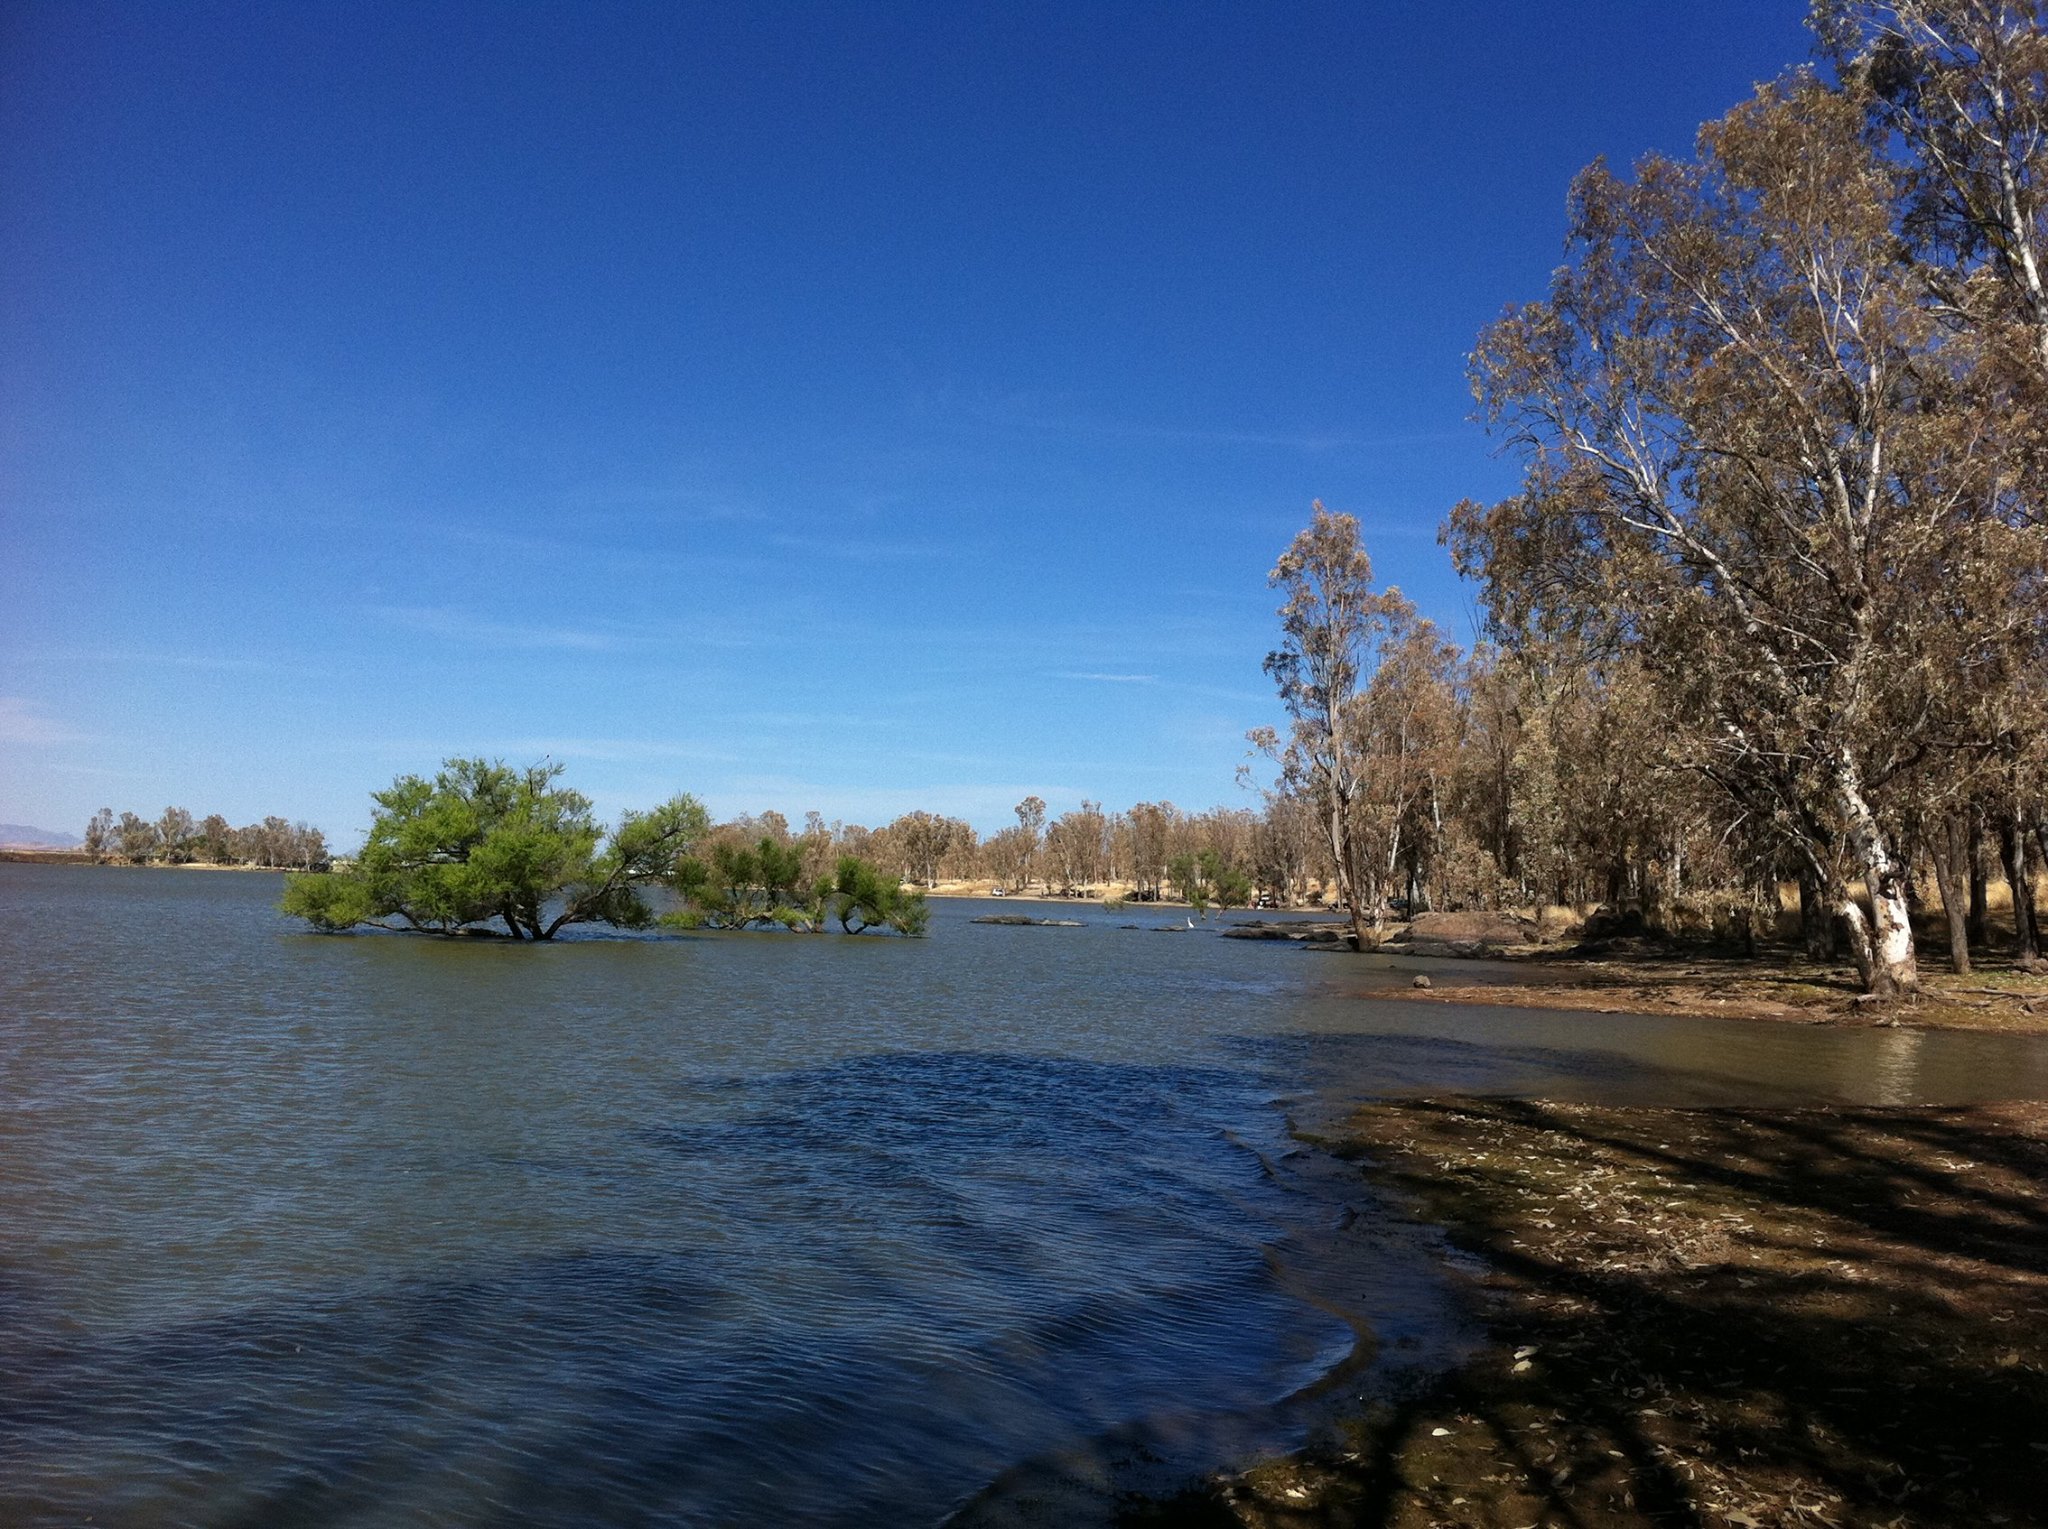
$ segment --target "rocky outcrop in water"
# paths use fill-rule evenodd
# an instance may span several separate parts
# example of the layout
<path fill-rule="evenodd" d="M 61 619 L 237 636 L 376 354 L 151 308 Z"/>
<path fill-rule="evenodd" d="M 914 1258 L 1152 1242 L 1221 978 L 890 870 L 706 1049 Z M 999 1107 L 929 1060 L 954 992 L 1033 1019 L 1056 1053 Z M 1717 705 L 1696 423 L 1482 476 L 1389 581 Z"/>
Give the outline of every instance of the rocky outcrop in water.
<path fill-rule="evenodd" d="M 1301 921 L 1262 921 L 1254 920 L 1235 924 L 1221 931 L 1224 937 L 1237 939 L 1276 940 L 1302 944 L 1349 944 L 1350 930 L 1348 924 Z"/>

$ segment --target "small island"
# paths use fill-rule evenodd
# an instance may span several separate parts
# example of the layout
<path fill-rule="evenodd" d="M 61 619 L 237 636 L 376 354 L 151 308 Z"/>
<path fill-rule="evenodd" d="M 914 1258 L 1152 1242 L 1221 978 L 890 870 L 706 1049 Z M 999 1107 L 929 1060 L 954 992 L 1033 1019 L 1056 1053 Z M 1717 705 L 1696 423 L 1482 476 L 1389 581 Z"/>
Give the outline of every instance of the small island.
<path fill-rule="evenodd" d="M 598 924 L 621 930 L 781 928 L 817 934 L 833 924 L 849 935 L 875 930 L 919 936 L 929 923 L 923 897 L 854 855 L 842 856 L 831 874 L 805 880 L 803 855 L 766 837 L 752 848 L 717 841 L 701 858 L 694 852 L 709 833 L 709 816 L 696 798 L 682 794 L 645 813 L 627 812 L 609 832 L 598 823 L 588 797 L 558 784 L 562 766 L 544 763 L 520 769 L 480 758 L 451 758 L 433 778 L 406 775 L 375 795 L 375 819 L 362 850 L 340 870 L 291 877 L 283 895 L 282 910 L 329 934 L 364 927 L 396 933 L 548 942 L 571 925 Z M 679 906 L 658 913 L 647 895 L 658 887 L 671 892 Z"/>

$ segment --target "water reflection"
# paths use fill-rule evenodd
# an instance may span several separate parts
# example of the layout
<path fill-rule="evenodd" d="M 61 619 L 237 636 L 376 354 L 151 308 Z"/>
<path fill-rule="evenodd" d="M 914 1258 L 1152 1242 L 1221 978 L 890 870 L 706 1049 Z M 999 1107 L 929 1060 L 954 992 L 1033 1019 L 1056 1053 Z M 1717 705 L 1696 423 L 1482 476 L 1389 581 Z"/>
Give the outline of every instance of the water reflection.
<path fill-rule="evenodd" d="M 1884 1105 L 1907 1105 L 1922 1097 L 1920 1062 L 1924 1032 L 1908 1028 L 1880 1031 L 1873 1067 L 1876 1103 Z"/>

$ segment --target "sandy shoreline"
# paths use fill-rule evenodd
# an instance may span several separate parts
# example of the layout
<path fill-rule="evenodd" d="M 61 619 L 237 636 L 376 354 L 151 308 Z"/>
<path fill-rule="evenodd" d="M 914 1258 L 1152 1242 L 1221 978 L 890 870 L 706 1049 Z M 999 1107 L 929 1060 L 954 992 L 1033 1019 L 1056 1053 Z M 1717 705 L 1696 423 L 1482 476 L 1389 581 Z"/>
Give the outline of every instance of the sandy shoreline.
<path fill-rule="evenodd" d="M 1126 903 L 1133 908 L 1165 907 L 1184 908 L 1191 905 L 1166 896 L 1143 903 L 1132 900 L 1133 886 L 1127 883 L 1111 883 L 1095 888 L 1087 895 L 1066 895 L 1047 891 L 1042 886 L 1029 891 L 1012 890 L 996 891 L 997 883 L 987 879 L 960 881 L 943 881 L 929 887 L 907 880 L 904 885 L 916 887 L 930 898 L 980 899 L 1100 907 L 1112 902 Z M 1251 910 L 1240 908 L 1221 910 L 1212 906 L 1211 912 L 1247 915 Z"/>
<path fill-rule="evenodd" d="M 1982 1030 L 2016 1034 L 2048 1033 L 2048 977 L 1992 966 L 1965 978 L 1934 970 L 1923 972 L 1921 993 L 1914 997 L 1881 1004 L 1861 997 L 1850 969 L 1815 967 L 1800 962 L 1687 956 L 1576 959 L 1542 956 L 1509 962 L 1519 980 L 1480 983 L 1431 981 L 1426 989 L 1359 988 L 1354 996 L 1366 999 L 1677 1017 L 1736 1019 L 1802 1024 Z"/>

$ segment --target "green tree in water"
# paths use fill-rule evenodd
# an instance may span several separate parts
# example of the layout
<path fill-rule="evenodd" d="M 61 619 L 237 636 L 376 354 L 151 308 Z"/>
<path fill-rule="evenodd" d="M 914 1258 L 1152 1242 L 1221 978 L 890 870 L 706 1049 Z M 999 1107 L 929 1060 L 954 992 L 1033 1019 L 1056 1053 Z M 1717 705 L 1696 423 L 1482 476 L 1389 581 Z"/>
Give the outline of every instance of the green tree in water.
<path fill-rule="evenodd" d="M 840 858 L 828 908 L 846 932 L 857 934 L 871 927 L 887 928 L 902 935 L 924 935 L 930 915 L 922 890 L 904 887 L 895 877 L 883 873 L 872 863 L 850 855 Z"/>
<path fill-rule="evenodd" d="M 780 925 L 795 931 L 819 933 L 834 919 L 847 934 L 880 927 L 906 935 L 924 934 L 930 916 L 921 890 L 903 888 L 898 878 L 853 855 L 841 856 L 834 875 L 804 881 L 802 848 L 764 837 L 752 848 L 730 842 L 713 843 L 704 857 L 686 856 L 678 861 L 670 881 L 684 905 L 662 921 L 678 928 L 740 929 Z"/>
<path fill-rule="evenodd" d="M 405 775 L 374 797 L 377 812 L 361 855 L 343 872 L 290 878 L 282 910 L 329 932 L 360 926 L 445 935 L 486 930 L 495 921 L 514 939 L 547 940 L 571 924 L 594 923 L 639 930 L 656 922 L 641 889 L 672 878 L 678 860 L 708 829 L 708 815 L 694 798 L 681 794 L 646 814 L 627 813 L 608 836 L 596 819 L 588 797 L 557 784 L 563 767 L 548 762 L 521 770 L 483 759 L 449 759 L 433 779 Z"/>

